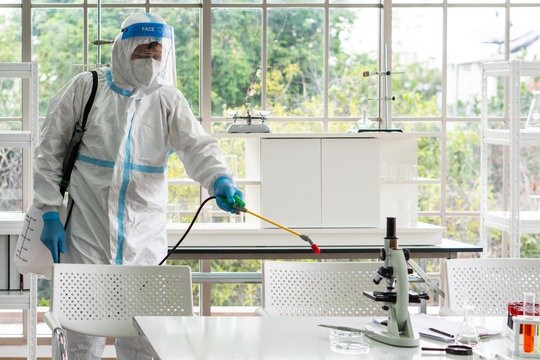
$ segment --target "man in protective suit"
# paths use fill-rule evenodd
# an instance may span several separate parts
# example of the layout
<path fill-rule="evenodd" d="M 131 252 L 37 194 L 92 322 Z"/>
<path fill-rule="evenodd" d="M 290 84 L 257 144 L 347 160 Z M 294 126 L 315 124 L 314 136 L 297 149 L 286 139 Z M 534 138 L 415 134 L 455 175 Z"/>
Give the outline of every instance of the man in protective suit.
<path fill-rule="evenodd" d="M 192 113 L 182 93 L 165 81 L 167 66 L 175 66 L 172 55 L 174 51 L 173 30 L 160 16 L 153 14 L 136 14 L 128 17 L 122 24 L 122 32 L 117 35 L 112 50 L 111 68 L 98 69 L 98 86 L 71 177 L 69 192 L 73 205 L 68 227 L 65 233 L 58 213 L 63 200 L 59 190 L 63 160 L 76 123 L 81 121 L 85 105 L 90 95 L 93 82 L 91 72 L 79 73 L 51 99 L 44 125 L 36 151 L 36 163 L 34 179 L 34 206 L 43 211 L 44 227 L 40 240 L 51 250 L 54 261 L 58 263 L 58 249 L 63 253 L 62 262 L 72 263 L 123 264 L 157 265 L 167 254 L 166 221 L 166 208 L 168 193 L 166 170 L 168 157 L 173 151 L 178 154 L 189 177 L 196 180 L 212 194 L 223 197 L 234 204 L 234 195 L 244 196 L 234 185 L 231 173 L 225 162 L 218 142 L 203 129 Z M 67 332 L 69 359 L 100 359 L 105 345 L 105 338 L 93 337 Z M 117 359 L 151 359 L 137 338 L 116 340 Z M 218 206 L 234 213 L 232 208 L 218 198 Z"/>

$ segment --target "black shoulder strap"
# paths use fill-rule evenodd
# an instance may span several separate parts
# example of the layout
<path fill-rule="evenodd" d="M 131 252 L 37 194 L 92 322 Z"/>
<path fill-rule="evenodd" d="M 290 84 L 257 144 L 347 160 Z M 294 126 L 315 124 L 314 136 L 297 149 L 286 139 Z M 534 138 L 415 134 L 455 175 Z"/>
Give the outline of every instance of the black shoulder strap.
<path fill-rule="evenodd" d="M 70 178 L 78 152 L 79 147 L 82 140 L 82 136 L 84 132 L 88 116 L 93 104 L 98 84 L 97 71 L 92 71 L 93 82 L 90 96 L 84 109 L 82 124 L 78 122 L 76 123 L 73 135 L 67 148 L 63 162 L 62 174 L 62 178 L 60 182 L 60 192 L 63 197 L 69 185 Z"/>

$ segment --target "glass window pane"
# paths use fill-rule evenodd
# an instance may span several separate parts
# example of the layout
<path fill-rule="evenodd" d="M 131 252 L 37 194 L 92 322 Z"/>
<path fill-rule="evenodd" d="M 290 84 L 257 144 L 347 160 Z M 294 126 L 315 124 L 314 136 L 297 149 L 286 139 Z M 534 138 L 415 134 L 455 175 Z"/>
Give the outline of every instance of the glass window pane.
<path fill-rule="evenodd" d="M 39 74 L 40 78 L 39 91 L 39 115 L 45 116 L 50 98 L 75 75 L 82 71 L 82 67 L 78 65 L 83 63 L 83 14 L 82 9 L 48 9 L 34 8 L 32 13 L 33 59 L 40 62 Z"/>
<path fill-rule="evenodd" d="M 441 140 L 437 137 L 418 137 L 418 175 L 420 178 L 435 179 L 440 179 L 440 157 Z"/>
<path fill-rule="evenodd" d="M 160 8 L 151 10 L 162 16 L 168 23 L 174 27 L 177 86 L 183 93 L 195 116 L 200 115 L 199 104 L 199 88 L 200 84 L 199 77 L 199 61 L 200 47 L 199 32 L 200 8 Z"/>
<path fill-rule="evenodd" d="M 497 4 L 504 3 L 507 1 L 505 0 L 475 0 L 469 2 L 474 2 L 476 4 L 481 4 L 485 3 L 490 4 Z M 467 0 L 448 0 L 448 3 L 452 3 L 467 4 L 468 2 Z M 521 0 L 519 1 L 522 2 Z"/>
<path fill-rule="evenodd" d="M 363 78 L 362 73 L 368 70 L 377 71 L 378 49 L 379 9 L 373 8 L 350 9 L 344 8 L 330 9 L 330 31 L 329 66 L 329 116 L 362 116 L 363 110 L 367 110 L 367 116 L 377 116 L 377 101 L 367 101 L 367 98 L 376 98 L 378 94 L 378 79 Z"/>
<path fill-rule="evenodd" d="M 274 116 L 292 115 L 297 116 L 321 116 L 323 112 L 323 101 L 322 97 L 324 88 L 323 71 L 323 9 L 296 8 L 268 9 L 268 47 L 267 51 L 268 63 L 267 82 L 268 108 L 272 110 Z"/>
<path fill-rule="evenodd" d="M 520 105 L 521 109 L 520 113 L 521 117 L 526 118 L 528 117 L 529 111 L 533 102 L 533 98 L 536 98 L 535 105 L 535 114 L 537 111 L 539 96 L 532 93 L 540 92 L 540 76 L 537 77 L 521 77 L 520 94 Z M 533 125 L 539 121 L 534 121 L 530 124 Z M 534 117 L 531 119 L 535 119 Z"/>
<path fill-rule="evenodd" d="M 354 133 L 358 132 L 358 128 L 367 129 L 374 129 L 378 128 L 378 121 L 373 121 L 368 119 L 367 123 L 369 126 L 364 125 L 363 119 L 347 121 L 330 121 L 328 124 L 328 132 L 337 133 L 349 132 L 349 133 L 353 132 Z"/>
<path fill-rule="evenodd" d="M 392 104 L 392 115 L 397 116 L 440 116 L 441 96 L 442 32 L 442 10 L 438 8 L 394 8 L 392 24 L 392 70 L 392 94 L 396 99 Z M 396 75 L 395 72 L 404 72 Z"/>
<path fill-rule="evenodd" d="M 520 256 L 524 258 L 540 258 L 540 234 L 525 234 L 521 236 Z"/>
<path fill-rule="evenodd" d="M 492 61 L 504 59 L 505 42 L 505 12 L 503 8 L 468 8 L 448 8 L 448 116 L 454 117 L 459 116 L 479 116 L 481 109 L 481 63 L 486 60 Z"/>
<path fill-rule="evenodd" d="M 521 149 L 520 163 L 521 179 L 520 183 L 523 184 L 520 188 L 520 210 L 540 211 L 540 147 L 525 147 Z"/>
<path fill-rule="evenodd" d="M 323 0 L 268 0 L 268 3 L 322 3 L 325 1 Z"/>
<path fill-rule="evenodd" d="M 503 165 L 501 160 L 505 158 L 506 147 L 501 145 L 487 145 L 488 157 L 488 180 L 487 187 L 488 197 L 487 195 L 488 203 L 488 211 L 503 211 L 503 171 Z"/>
<path fill-rule="evenodd" d="M 192 221 L 195 213 L 200 203 L 200 185 L 169 185 L 169 195 L 167 207 L 167 221 L 173 223 L 177 223 L 181 222 L 188 223 Z M 198 216 L 198 222 L 201 222 L 202 217 Z M 207 205 L 211 207 L 211 204 Z"/>
<path fill-rule="evenodd" d="M 21 40 L 22 42 L 21 27 L 21 10 L 19 9 L 0 8 L 0 32 L 3 36 L 0 36 L 0 47 L 3 51 L 0 51 L 0 62 L 20 62 L 22 59 Z"/>
<path fill-rule="evenodd" d="M 532 60 L 540 60 L 540 46 L 539 33 L 537 24 L 540 17 L 540 7 L 517 7 L 511 9 L 510 15 L 511 19 L 510 35 L 511 59 Z"/>
<path fill-rule="evenodd" d="M 418 221 L 426 223 L 440 226 L 441 222 L 441 221 L 440 217 L 430 217 L 422 216 L 418 218 Z"/>
<path fill-rule="evenodd" d="M 382 4 L 382 0 L 330 0 L 330 3 L 338 3 L 357 4 L 371 4 L 378 5 Z"/>
<path fill-rule="evenodd" d="M 406 3 L 407 4 L 441 4 L 442 2 L 442 0 L 392 0 L 392 3 L 395 4 L 402 4 Z M 461 1 L 465 1 L 467 0 L 463 0 Z"/>
<path fill-rule="evenodd" d="M 232 4 L 248 4 L 246 3 L 253 4 L 258 4 L 262 3 L 262 0 L 212 0 L 212 3 L 215 4 L 225 3 Z"/>
<path fill-rule="evenodd" d="M 480 179 L 480 131 L 478 122 L 465 122 L 455 123 L 449 122 L 447 129 L 447 209 L 453 211 L 479 211 L 480 189 L 479 183 Z"/>
<path fill-rule="evenodd" d="M 103 0 L 100 2 L 105 3 L 115 4 L 122 3 L 143 3 L 146 1 L 144 0 Z M 110 8 L 102 8 L 102 17 L 106 11 L 110 10 Z M 88 0 L 88 3 L 91 4 L 96 4 L 97 2 L 97 0 Z"/>
<path fill-rule="evenodd" d="M 21 117 L 22 115 L 22 79 L 12 78 L 0 78 L 0 117 Z M 14 129 L 4 123 L 0 123 L 0 129 L 5 130 L 21 130 L 22 126 L 22 117 L 21 121 L 17 121 L 18 125 L 14 125 Z"/>
<path fill-rule="evenodd" d="M 144 8 L 107 8 L 102 10 L 101 17 L 101 40 L 107 40 L 114 41 L 116 36 L 121 32 L 121 23 L 130 15 L 144 12 Z M 93 41 L 97 40 L 97 9 L 91 7 L 88 11 L 88 64 L 96 64 L 97 60 L 97 46 L 93 44 Z M 101 45 L 101 64 L 110 64 L 111 58 L 112 44 Z"/>
<path fill-rule="evenodd" d="M 213 284 L 211 290 L 213 295 L 211 303 L 213 316 L 226 315 L 231 315 L 231 311 L 235 311 L 234 315 L 251 314 L 261 305 L 260 297 L 261 291 L 261 284 Z M 237 307 L 237 309 L 231 308 L 229 307 Z"/>
<path fill-rule="evenodd" d="M 440 204 L 441 196 L 441 184 L 423 184 L 418 187 L 418 211 L 440 211 L 441 207 L 441 202 Z"/>
<path fill-rule="evenodd" d="M 396 128 L 401 129 L 405 132 L 441 132 L 441 121 L 403 121 L 400 119 L 394 119 L 392 122 L 392 128 Z"/>
<path fill-rule="evenodd" d="M 201 4 L 202 2 L 202 0 L 150 0 L 150 3 L 170 3 L 189 4 Z M 161 8 L 157 13 L 162 12 Z M 169 25 L 173 25 L 175 24 L 171 24 Z"/>
<path fill-rule="evenodd" d="M 186 177 L 187 178 L 183 164 L 178 157 L 177 153 L 173 152 L 169 157 L 168 159 L 167 168 L 167 178 L 170 179 L 178 179 Z"/>
<path fill-rule="evenodd" d="M 260 9 L 228 9 L 218 8 L 212 10 L 212 115 L 224 116 L 224 110 L 243 109 L 246 103 L 251 103 L 253 109 L 261 109 L 261 65 L 262 37 L 261 33 L 262 13 Z"/>
<path fill-rule="evenodd" d="M 245 139 L 237 138 L 220 138 L 219 141 L 220 146 L 224 155 L 225 159 L 235 178 L 245 178 Z"/>
<path fill-rule="evenodd" d="M 80 0 L 31 0 L 33 4 L 34 3 L 38 4 L 43 3 L 51 4 L 58 3 L 69 3 L 73 4 L 77 3 L 81 3 L 84 1 Z"/>
<path fill-rule="evenodd" d="M 211 133 L 225 133 L 227 129 L 231 124 L 231 122 L 227 121 L 212 121 L 211 128 Z"/>
<path fill-rule="evenodd" d="M 5 338 L 22 337 L 23 335 L 23 325 L 24 321 L 23 316 L 23 310 L 13 309 L 0 309 L 0 318 L 3 320 L 0 320 L 0 336 Z"/>
<path fill-rule="evenodd" d="M 487 80 L 487 98 L 488 106 L 487 110 L 488 114 L 488 117 L 499 117 L 503 116 L 504 112 L 504 100 L 505 96 L 504 92 L 505 88 L 505 79 L 502 77 L 489 77 Z M 479 71 L 478 78 L 478 88 L 479 98 L 481 102 L 480 86 L 481 76 Z M 480 103 L 475 106 L 475 111 L 479 113 L 481 104 Z M 490 121 L 490 127 L 493 125 Z"/>
<path fill-rule="evenodd" d="M 245 285 L 247 284 L 235 284 L 231 285 L 212 285 L 212 306 L 260 306 L 260 293 L 261 289 L 259 284 Z M 260 271 L 261 264 L 261 260 L 211 260 L 211 271 L 215 272 L 232 271 L 255 272 Z"/>
<path fill-rule="evenodd" d="M 23 171 L 22 164 L 22 148 L 12 148 L 0 147 L 0 211 L 22 211 L 22 175 Z"/>
<path fill-rule="evenodd" d="M 479 232 L 480 226 L 480 216 L 460 217 L 449 216 L 447 219 L 447 225 L 446 223 L 447 231 L 445 237 L 456 241 L 460 241 L 476 245 L 480 245 L 480 236 Z M 465 255 L 462 257 L 470 257 L 475 255 L 470 254 L 469 255 Z M 489 244 L 487 248 L 491 248 Z"/>
<path fill-rule="evenodd" d="M 317 121 L 309 122 L 311 121 L 295 122 L 290 122 L 281 121 L 277 122 L 271 122 L 270 125 L 272 132 L 277 133 L 301 133 L 322 132 L 323 128 L 323 124 L 322 121 L 316 122 Z"/>

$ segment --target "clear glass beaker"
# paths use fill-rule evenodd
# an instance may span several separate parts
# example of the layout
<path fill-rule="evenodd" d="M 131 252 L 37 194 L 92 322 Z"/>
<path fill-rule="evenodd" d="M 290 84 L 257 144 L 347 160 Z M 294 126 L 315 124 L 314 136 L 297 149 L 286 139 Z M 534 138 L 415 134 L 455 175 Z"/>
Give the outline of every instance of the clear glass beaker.
<path fill-rule="evenodd" d="M 533 96 L 530 107 L 529 112 L 526 123 L 526 128 L 531 128 L 540 127 L 540 91 L 534 91 L 532 92 Z"/>
<path fill-rule="evenodd" d="M 475 325 L 472 320 L 474 309 L 474 305 L 463 304 L 463 314 L 464 318 L 462 323 L 456 335 L 456 343 L 462 345 L 473 346 L 471 347 L 477 346 L 480 340 L 477 329 Z"/>

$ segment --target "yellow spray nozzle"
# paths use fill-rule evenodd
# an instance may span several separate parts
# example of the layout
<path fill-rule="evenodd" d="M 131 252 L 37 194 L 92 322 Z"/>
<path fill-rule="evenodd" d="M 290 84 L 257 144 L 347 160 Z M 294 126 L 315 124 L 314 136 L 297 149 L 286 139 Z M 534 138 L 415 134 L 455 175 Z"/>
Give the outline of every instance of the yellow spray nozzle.
<path fill-rule="evenodd" d="M 293 234 L 299 237 L 303 240 L 309 243 L 311 247 L 316 254 L 320 254 L 320 249 L 311 240 L 307 235 L 303 235 L 296 232 L 264 217 L 250 211 L 245 207 L 245 203 L 238 195 L 234 195 L 235 203 L 231 204 L 226 198 L 220 197 L 221 200 L 231 206 L 238 213 L 240 211 L 248 213 L 260 219 L 280 228 Z"/>

